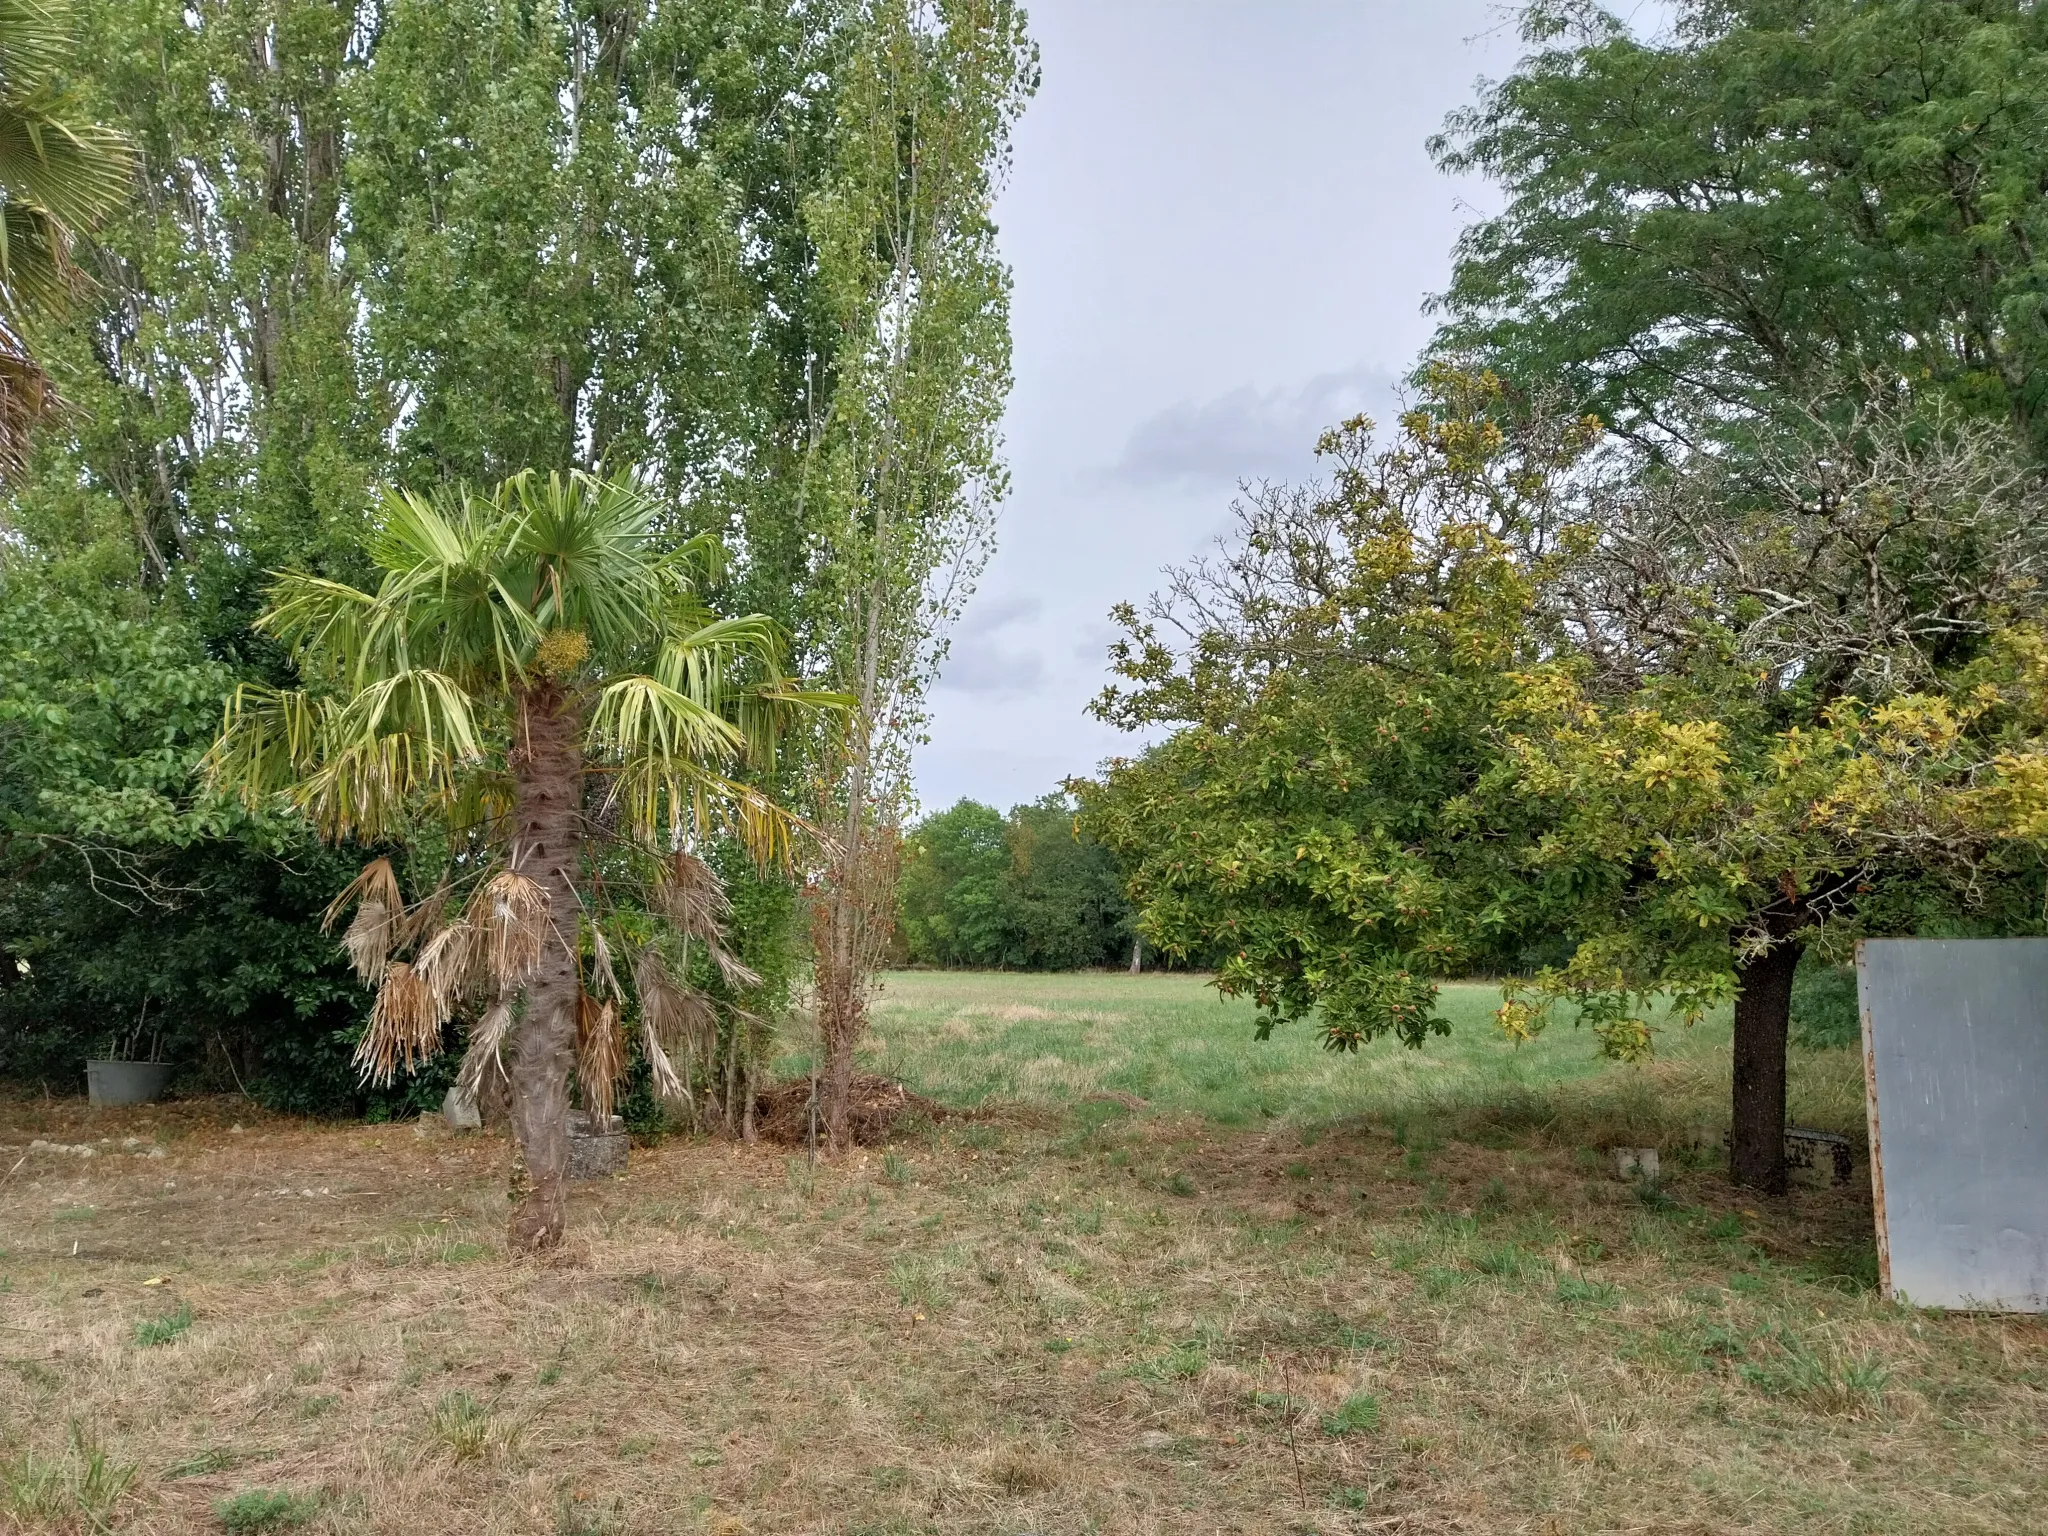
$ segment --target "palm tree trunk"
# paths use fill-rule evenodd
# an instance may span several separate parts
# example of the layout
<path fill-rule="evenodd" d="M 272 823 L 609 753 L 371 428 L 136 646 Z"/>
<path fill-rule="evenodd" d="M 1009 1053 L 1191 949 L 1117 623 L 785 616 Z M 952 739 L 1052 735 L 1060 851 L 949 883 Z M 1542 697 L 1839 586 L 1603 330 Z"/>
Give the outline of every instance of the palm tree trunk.
<path fill-rule="evenodd" d="M 549 925 L 539 966 L 525 985 L 513 1052 L 511 1117 L 517 1145 L 509 1239 L 514 1252 L 532 1252 L 554 1247 L 562 1239 L 566 1217 L 568 1079 L 575 1059 L 579 983 L 574 942 L 579 908 L 574 886 L 578 866 L 582 783 L 581 722 L 576 702 L 558 685 L 544 682 L 522 694 L 511 763 L 515 786 L 513 870 L 537 882 L 547 896 Z"/>

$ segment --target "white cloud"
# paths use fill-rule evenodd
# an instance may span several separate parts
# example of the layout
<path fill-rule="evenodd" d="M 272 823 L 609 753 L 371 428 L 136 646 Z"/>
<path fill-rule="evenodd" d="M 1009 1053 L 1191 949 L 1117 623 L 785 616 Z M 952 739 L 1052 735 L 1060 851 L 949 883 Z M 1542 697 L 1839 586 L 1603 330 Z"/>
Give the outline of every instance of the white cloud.
<path fill-rule="evenodd" d="M 1314 471 L 1314 444 L 1325 430 L 1362 411 L 1387 426 L 1396 410 L 1398 381 L 1383 369 L 1364 367 L 1318 375 L 1295 387 L 1266 390 L 1245 386 L 1203 402 L 1181 402 L 1137 424 L 1118 459 L 1106 472 L 1111 481 L 1141 486 L 1234 484 L 1303 476 Z"/>
<path fill-rule="evenodd" d="M 1019 596 L 971 604 L 953 636 L 938 682 L 939 688 L 989 698 L 1014 698 L 1036 693 L 1045 681 L 1045 665 L 1040 651 L 1006 644 L 1002 633 L 1013 625 L 1028 624 L 1039 616 L 1044 606 L 1037 597 Z"/>

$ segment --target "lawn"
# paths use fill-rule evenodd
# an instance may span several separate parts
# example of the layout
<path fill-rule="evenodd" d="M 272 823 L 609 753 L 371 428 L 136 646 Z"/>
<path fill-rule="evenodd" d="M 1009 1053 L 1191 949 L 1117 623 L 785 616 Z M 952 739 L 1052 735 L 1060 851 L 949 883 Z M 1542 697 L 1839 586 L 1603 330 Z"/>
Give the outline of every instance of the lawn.
<path fill-rule="evenodd" d="M 234 1100 L 93 1113 L 75 1102 L 0 1101 L 0 1522 L 23 1530 L 640 1533 L 1688 1532 L 2002 1533 L 2041 1528 L 2048 1332 L 2036 1319 L 1938 1316 L 1892 1306 L 1873 1294 L 1868 1187 L 1801 1186 L 1782 1203 L 1736 1198 L 1714 1164 L 1726 1032 L 1709 1022 L 1648 1069 L 1608 1068 L 1568 1029 L 1518 1053 L 1485 1033 L 1482 988 L 1452 995 L 1459 1033 L 1424 1052 L 1326 1058 L 1303 1030 L 1256 1044 L 1246 1015 L 1183 977 L 892 976 L 878 1006 L 873 1057 L 955 1112 L 842 1162 L 679 1137 L 636 1150 L 626 1176 L 577 1189 L 570 1243 L 545 1264 L 505 1258 L 502 1140 L 275 1119 Z M 1800 1117 L 1855 1128 L 1854 1053 L 1828 1051 L 1796 1062 Z M 1665 1149 L 1662 1182 L 1623 1181 L 1602 1152 L 1616 1141 Z"/>
<path fill-rule="evenodd" d="M 1104 1095 L 1135 1096 L 1153 1110 L 1196 1114 L 1219 1126 L 1317 1126 L 1357 1117 L 1416 1119 L 1576 1101 L 1554 1090 L 1594 1078 L 1611 1114 L 1626 1100 L 1635 1115 L 1724 1120 L 1730 1021 L 1725 1012 L 1690 1030 L 1674 1020 L 1654 1020 L 1664 1069 L 1652 1080 L 1601 1059 L 1594 1036 L 1562 1019 L 1531 1044 L 1518 1046 L 1498 1034 L 1490 1017 L 1502 999 L 1495 985 L 1446 986 L 1440 1008 L 1453 1030 L 1417 1051 L 1385 1038 L 1351 1056 L 1323 1049 L 1312 1021 L 1280 1026 L 1265 1042 L 1255 1038 L 1256 1012 L 1247 1001 L 1222 998 L 1203 976 L 1049 975 L 926 971 L 892 973 L 881 983 L 867 1054 L 869 1064 L 952 1106 L 1008 1101 L 1065 1110 Z M 1862 1135 L 1864 1115 L 1860 1070 L 1851 1055 L 1802 1058 L 1791 1105 L 1795 1121 Z M 808 1067 L 800 1043 L 779 1067 L 792 1076 Z"/>

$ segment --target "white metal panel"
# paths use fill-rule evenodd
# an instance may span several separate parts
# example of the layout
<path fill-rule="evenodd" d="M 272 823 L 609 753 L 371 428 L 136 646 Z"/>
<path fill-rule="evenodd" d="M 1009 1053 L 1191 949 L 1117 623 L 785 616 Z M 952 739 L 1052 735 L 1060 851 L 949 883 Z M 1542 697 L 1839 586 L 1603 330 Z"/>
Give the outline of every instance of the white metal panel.
<path fill-rule="evenodd" d="M 2048 1312 L 2048 939 L 1872 941 L 1859 945 L 1858 965 L 1873 1173 L 1882 1272 L 1888 1293 L 1911 1304 L 1973 1310 Z"/>

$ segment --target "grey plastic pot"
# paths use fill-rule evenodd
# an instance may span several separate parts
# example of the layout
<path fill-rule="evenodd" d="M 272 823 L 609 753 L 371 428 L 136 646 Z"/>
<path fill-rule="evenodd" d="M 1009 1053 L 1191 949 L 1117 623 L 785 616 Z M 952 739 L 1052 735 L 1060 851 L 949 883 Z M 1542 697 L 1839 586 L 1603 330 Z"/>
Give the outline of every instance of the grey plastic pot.
<path fill-rule="evenodd" d="M 148 1103 L 157 1100 L 165 1090 L 175 1069 L 173 1064 L 120 1060 L 87 1061 L 89 1103 L 95 1106 L 116 1106 Z"/>

